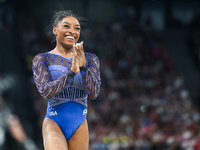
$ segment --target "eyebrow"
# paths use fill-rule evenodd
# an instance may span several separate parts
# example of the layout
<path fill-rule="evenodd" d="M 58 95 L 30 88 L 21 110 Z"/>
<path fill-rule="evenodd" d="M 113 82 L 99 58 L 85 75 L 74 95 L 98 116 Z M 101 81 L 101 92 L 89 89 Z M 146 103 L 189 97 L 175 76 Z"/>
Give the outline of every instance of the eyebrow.
<path fill-rule="evenodd" d="M 70 25 L 70 23 L 66 22 L 62 22 L 68 24 Z M 81 26 L 78 24 L 76 25 L 74 26 Z"/>

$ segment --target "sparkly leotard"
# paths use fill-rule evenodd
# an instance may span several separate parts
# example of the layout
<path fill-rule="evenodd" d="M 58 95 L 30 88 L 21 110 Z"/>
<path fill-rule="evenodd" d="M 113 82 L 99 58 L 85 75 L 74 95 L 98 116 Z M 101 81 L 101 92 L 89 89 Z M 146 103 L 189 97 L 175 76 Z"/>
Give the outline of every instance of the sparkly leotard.
<path fill-rule="evenodd" d="M 86 65 L 82 67 L 80 67 L 80 71 L 76 74 L 71 71 L 72 58 L 66 58 L 60 55 L 47 52 L 48 53 L 41 53 L 35 56 L 33 60 L 33 65 L 32 67 L 34 80 L 37 88 L 41 95 L 44 99 L 48 100 L 48 104 L 47 111 L 45 118 L 49 118 L 56 122 L 60 127 L 64 134 L 67 140 L 72 136 L 75 131 L 82 123 L 86 119 L 87 111 L 87 99 L 88 95 L 91 99 L 95 99 L 98 95 L 100 91 L 100 86 L 101 82 L 100 75 L 99 61 L 98 57 L 94 54 L 90 53 L 85 53 Z"/>

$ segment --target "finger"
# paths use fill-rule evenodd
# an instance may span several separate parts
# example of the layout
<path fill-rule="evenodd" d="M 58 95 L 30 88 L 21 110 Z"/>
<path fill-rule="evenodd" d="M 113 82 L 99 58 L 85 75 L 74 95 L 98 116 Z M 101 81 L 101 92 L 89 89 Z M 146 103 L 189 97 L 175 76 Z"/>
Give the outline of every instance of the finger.
<path fill-rule="evenodd" d="M 84 53 L 83 46 L 83 42 L 77 44 L 77 48 L 79 52 L 79 55 L 83 55 Z"/>
<path fill-rule="evenodd" d="M 82 60 L 80 56 L 76 55 L 75 54 L 73 58 L 75 62 L 76 61 L 78 64 L 80 60 L 81 61 Z"/>
<path fill-rule="evenodd" d="M 80 54 L 79 50 L 78 49 L 77 44 L 74 44 L 73 46 L 75 53 Z"/>
<path fill-rule="evenodd" d="M 77 55 L 76 51 L 75 53 L 71 53 L 72 56 L 76 56 Z"/>
<path fill-rule="evenodd" d="M 77 43 L 76 46 L 76 50 L 78 54 L 81 54 L 81 50 L 80 43 Z"/>
<path fill-rule="evenodd" d="M 75 55 L 72 60 L 72 66 L 76 66 L 78 62 L 78 60 Z"/>
<path fill-rule="evenodd" d="M 81 60 L 82 57 L 81 56 L 77 54 L 77 52 L 73 53 L 70 54 L 76 59 Z"/>
<path fill-rule="evenodd" d="M 75 57 L 74 55 L 75 59 L 80 60 L 81 60 L 81 57 L 78 55 L 76 55 Z"/>
<path fill-rule="evenodd" d="M 85 53 L 84 52 L 83 45 L 83 40 L 81 43 L 81 52 Z"/>
<path fill-rule="evenodd" d="M 83 54 L 80 49 L 80 43 L 78 43 L 74 46 L 76 47 L 74 48 L 76 53 L 78 54 L 76 55 L 82 56 Z"/>
<path fill-rule="evenodd" d="M 76 44 L 74 42 L 73 46 L 75 53 L 77 51 Z"/>

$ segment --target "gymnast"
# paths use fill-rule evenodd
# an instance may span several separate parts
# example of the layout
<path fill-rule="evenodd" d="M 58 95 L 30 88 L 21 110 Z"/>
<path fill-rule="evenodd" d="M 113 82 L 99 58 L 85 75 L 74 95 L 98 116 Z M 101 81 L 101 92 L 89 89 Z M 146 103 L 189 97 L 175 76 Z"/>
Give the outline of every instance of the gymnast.
<path fill-rule="evenodd" d="M 86 115 L 87 117 L 87 101 L 88 95 L 91 99 L 95 99 L 99 95 L 101 82 L 99 60 L 95 54 L 84 52 L 83 46 L 83 42 L 77 43 L 79 39 L 81 30 L 81 18 L 74 14 L 71 10 L 66 11 L 58 11 L 53 15 L 51 25 L 51 32 L 56 42 L 56 45 L 54 49 L 48 52 L 37 54 L 34 58 L 32 68 L 35 85 L 43 98 L 48 101 L 46 115 L 43 122 L 42 129 L 43 141 L 45 150 L 89 150 L 89 136 Z"/>

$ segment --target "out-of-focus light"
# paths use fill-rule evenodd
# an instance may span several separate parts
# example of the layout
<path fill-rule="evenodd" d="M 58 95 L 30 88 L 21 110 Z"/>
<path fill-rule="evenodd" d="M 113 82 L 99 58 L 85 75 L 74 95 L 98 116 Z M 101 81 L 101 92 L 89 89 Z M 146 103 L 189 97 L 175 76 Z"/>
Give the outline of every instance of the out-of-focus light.
<path fill-rule="evenodd" d="M 5 91 L 9 90 L 11 88 L 15 85 L 15 80 L 13 76 L 9 75 L 5 76 L 4 78 L 0 78 L 0 94 L 4 92 Z"/>
<path fill-rule="evenodd" d="M 0 0 L 0 3 L 2 3 L 6 2 L 6 0 Z"/>
<path fill-rule="evenodd" d="M 142 112 L 146 112 L 147 110 L 147 105 L 142 105 L 140 108 L 140 109 Z"/>

